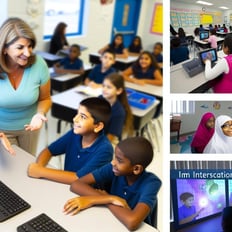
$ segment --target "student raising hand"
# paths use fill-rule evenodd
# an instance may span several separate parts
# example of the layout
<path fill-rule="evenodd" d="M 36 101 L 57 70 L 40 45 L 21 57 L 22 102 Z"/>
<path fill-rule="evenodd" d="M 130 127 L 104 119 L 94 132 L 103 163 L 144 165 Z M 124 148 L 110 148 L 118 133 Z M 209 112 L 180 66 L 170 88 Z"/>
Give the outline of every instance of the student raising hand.
<path fill-rule="evenodd" d="M 1 142 L 6 150 L 12 155 L 15 155 L 15 152 L 6 136 L 5 135 L 4 133 L 0 133 L 0 138 Z"/>

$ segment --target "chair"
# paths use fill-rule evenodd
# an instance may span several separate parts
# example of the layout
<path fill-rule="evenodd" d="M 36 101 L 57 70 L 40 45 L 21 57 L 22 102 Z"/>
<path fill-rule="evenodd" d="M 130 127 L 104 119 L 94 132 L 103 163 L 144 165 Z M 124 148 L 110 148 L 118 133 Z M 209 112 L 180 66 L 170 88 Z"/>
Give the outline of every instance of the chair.
<path fill-rule="evenodd" d="M 181 125 L 181 121 L 180 119 L 176 119 L 172 118 L 170 121 L 170 132 L 177 132 L 177 141 L 179 141 L 180 129 Z"/>

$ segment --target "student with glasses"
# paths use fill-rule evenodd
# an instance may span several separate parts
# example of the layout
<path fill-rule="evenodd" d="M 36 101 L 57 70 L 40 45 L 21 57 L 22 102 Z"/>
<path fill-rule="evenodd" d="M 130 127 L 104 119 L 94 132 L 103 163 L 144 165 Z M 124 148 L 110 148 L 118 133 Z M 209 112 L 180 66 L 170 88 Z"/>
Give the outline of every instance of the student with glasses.
<path fill-rule="evenodd" d="M 216 118 L 215 126 L 215 130 L 214 134 L 209 142 L 206 146 L 204 150 L 204 153 L 232 153 L 232 118 L 226 115 L 222 115 Z"/>

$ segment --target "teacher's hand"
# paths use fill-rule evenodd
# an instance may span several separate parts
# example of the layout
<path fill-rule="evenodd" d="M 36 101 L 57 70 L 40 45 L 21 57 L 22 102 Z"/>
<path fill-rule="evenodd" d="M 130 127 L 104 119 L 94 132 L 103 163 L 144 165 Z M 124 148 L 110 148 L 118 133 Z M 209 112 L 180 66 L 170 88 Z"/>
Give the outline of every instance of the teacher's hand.
<path fill-rule="evenodd" d="M 4 133 L 0 133 L 0 139 L 4 147 L 10 154 L 15 155 L 15 152 L 6 136 Z"/>
<path fill-rule="evenodd" d="M 38 113 L 34 115 L 31 120 L 30 124 L 28 124 L 24 125 L 25 129 L 25 130 L 30 131 L 32 131 L 37 130 L 41 128 L 43 124 L 43 122 L 47 121 L 47 119 L 43 114 L 39 113 Z"/>

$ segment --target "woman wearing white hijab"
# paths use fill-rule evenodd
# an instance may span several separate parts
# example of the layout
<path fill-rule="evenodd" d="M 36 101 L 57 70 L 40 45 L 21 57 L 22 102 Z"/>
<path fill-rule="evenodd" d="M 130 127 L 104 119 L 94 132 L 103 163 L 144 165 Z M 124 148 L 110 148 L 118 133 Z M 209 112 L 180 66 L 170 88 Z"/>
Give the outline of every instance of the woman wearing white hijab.
<path fill-rule="evenodd" d="M 226 115 L 222 115 L 218 117 L 217 118 L 215 124 L 215 130 L 214 134 L 207 145 L 206 146 L 203 152 L 204 153 L 232 153 L 232 118 Z"/>

